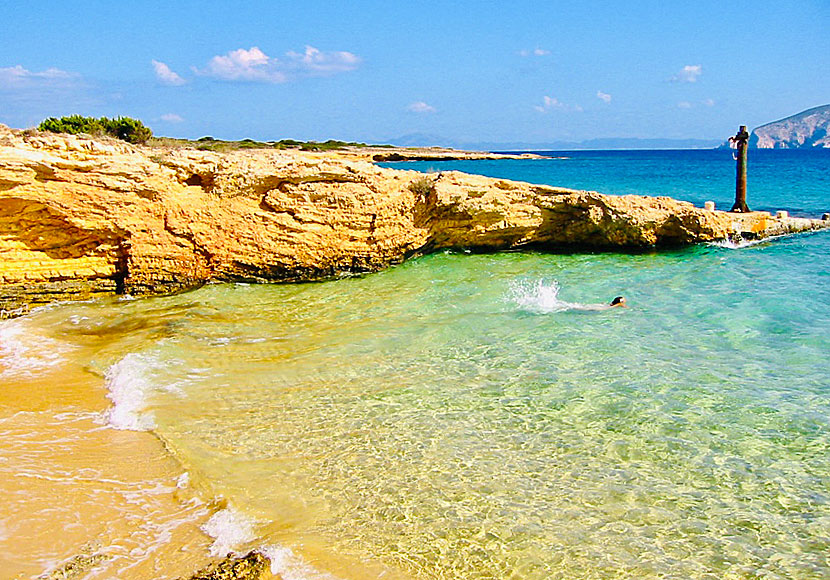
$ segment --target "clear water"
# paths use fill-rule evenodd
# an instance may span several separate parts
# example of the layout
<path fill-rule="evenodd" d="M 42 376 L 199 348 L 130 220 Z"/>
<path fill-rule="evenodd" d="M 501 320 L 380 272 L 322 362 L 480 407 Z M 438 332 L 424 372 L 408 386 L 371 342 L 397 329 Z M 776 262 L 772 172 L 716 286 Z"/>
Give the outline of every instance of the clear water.
<path fill-rule="evenodd" d="M 263 545 L 279 562 L 285 578 L 485 578 L 827 578 L 830 571 L 830 234 L 822 232 L 736 249 L 708 246 L 658 253 L 551 254 L 524 252 L 493 254 L 439 253 L 366 277 L 303 285 L 213 285 L 176 297 L 66 305 L 31 315 L 25 322 L 104 377 L 115 405 L 102 419 L 119 428 L 155 430 L 188 471 L 190 485 L 204 498 L 222 497 L 225 507 L 206 529 L 215 537 L 214 553 Z M 814 212 L 830 202 L 826 191 L 795 204 L 812 184 L 779 178 L 775 196 L 763 203 Z M 541 162 L 477 162 L 472 167 L 483 174 L 509 164 L 500 176 L 583 188 L 583 184 L 531 177 Z M 626 189 L 621 166 L 637 162 L 625 157 L 605 165 L 619 189 Z M 620 294 L 628 297 L 629 309 L 584 310 Z M 663 160 L 675 167 L 698 152 L 676 153 Z M 692 186 L 660 179 L 668 189 Z M 647 163 L 660 167 L 661 152 Z"/>

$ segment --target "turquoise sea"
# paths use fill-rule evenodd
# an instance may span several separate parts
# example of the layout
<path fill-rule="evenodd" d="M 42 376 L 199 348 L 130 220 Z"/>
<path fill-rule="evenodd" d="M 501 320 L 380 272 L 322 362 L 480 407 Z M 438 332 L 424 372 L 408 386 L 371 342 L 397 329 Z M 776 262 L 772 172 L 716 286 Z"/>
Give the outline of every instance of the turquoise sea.
<path fill-rule="evenodd" d="M 55 352 L 77 357 L 107 385 L 113 405 L 103 419 L 116 429 L 153 430 L 182 464 L 187 483 L 202 499 L 220 498 L 221 508 L 205 527 L 216 553 L 258 547 L 274 557 L 284 578 L 551 579 L 814 579 L 830 577 L 830 235 L 818 232 L 740 247 L 708 245 L 668 251 L 576 253 L 511 252 L 475 255 L 462 249 L 421 257 L 377 274 L 304 285 L 212 285 L 173 297 L 70 304 L 44 309 L 0 329 L 44 337 Z M 460 170 L 499 177 L 618 194 L 668 195 L 699 204 L 712 199 L 720 208 L 731 206 L 735 169 L 729 151 L 556 152 L 567 159 L 403 163 L 393 166 L 433 171 Z M 751 151 L 749 206 L 814 216 L 830 210 L 830 152 Z M 589 310 L 617 295 L 627 296 L 628 309 Z M 34 344 L 5 355 L 24 360 L 39 356 Z"/>

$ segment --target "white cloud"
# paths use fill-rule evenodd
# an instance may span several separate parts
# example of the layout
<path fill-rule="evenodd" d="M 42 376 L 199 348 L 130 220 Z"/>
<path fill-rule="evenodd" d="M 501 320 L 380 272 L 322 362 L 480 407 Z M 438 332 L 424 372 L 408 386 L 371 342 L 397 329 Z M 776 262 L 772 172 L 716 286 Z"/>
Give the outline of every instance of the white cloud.
<path fill-rule="evenodd" d="M 609 94 L 601 91 L 597 91 L 596 97 L 606 103 L 610 103 L 613 97 Z"/>
<path fill-rule="evenodd" d="M 688 109 L 692 108 L 692 104 L 690 102 L 686 101 L 682 101 L 677 104 L 677 108 L 684 109 Z"/>
<path fill-rule="evenodd" d="M 40 72 L 29 71 L 20 65 L 12 67 L 0 68 L 0 90 L 16 90 L 40 88 L 70 88 L 75 86 L 80 79 L 80 75 L 55 68 L 50 68 Z"/>
<path fill-rule="evenodd" d="M 168 65 L 160 61 L 152 60 L 152 64 L 154 68 L 157 79 L 163 84 L 173 86 L 179 86 L 186 83 L 185 79 L 170 69 Z"/>
<path fill-rule="evenodd" d="M 685 65 L 681 71 L 671 78 L 672 81 L 677 82 L 683 82 L 694 83 L 702 73 L 702 65 Z"/>
<path fill-rule="evenodd" d="M 349 52 L 342 51 L 334 52 L 323 52 L 311 46 L 306 46 L 304 53 L 289 52 L 281 59 L 270 57 L 257 47 L 253 47 L 248 50 L 238 49 L 223 55 L 213 56 L 205 69 L 193 69 L 197 74 L 228 81 L 244 81 L 274 83 L 282 83 L 300 76 L 322 76 L 354 70 L 360 64 L 360 58 Z"/>
<path fill-rule="evenodd" d="M 583 108 L 578 105 L 568 105 L 560 101 L 556 98 L 545 95 L 543 98 L 543 104 L 541 105 L 534 106 L 534 109 L 541 113 L 545 113 L 552 110 L 583 112 Z"/>
<path fill-rule="evenodd" d="M 183 117 L 173 113 L 170 113 L 161 115 L 160 120 L 171 123 L 180 123 L 184 121 Z"/>
<path fill-rule="evenodd" d="M 711 107 L 715 105 L 715 101 L 712 99 L 711 98 L 704 100 L 703 103 L 706 106 Z"/>
<path fill-rule="evenodd" d="M 436 108 L 430 105 L 423 101 L 416 101 L 407 106 L 407 110 L 414 113 L 423 114 L 434 113 L 437 111 Z"/>
<path fill-rule="evenodd" d="M 291 63 L 310 72 L 314 72 L 324 74 L 328 74 L 342 72 L 347 72 L 355 69 L 360 64 L 360 59 L 352 53 L 344 51 L 326 52 L 321 51 L 311 46 L 305 46 L 305 52 L 301 54 L 293 52 L 289 52 L 285 55 Z"/>
<path fill-rule="evenodd" d="M 540 48 L 536 48 L 532 50 L 523 50 L 519 51 L 519 55 L 523 57 L 536 56 L 543 56 L 550 55 L 550 51 L 545 49 Z"/>

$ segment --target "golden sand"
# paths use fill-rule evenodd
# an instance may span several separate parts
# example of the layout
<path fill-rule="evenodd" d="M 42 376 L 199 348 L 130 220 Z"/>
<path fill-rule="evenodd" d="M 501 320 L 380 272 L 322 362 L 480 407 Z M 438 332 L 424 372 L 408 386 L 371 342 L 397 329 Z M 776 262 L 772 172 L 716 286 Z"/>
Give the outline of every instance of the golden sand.
<path fill-rule="evenodd" d="M 204 565 L 211 540 L 198 529 L 211 513 L 205 504 L 188 497 L 177 486 L 183 471 L 152 433 L 117 430 L 105 424 L 104 415 L 108 406 L 103 378 L 69 361 L 33 371 L 8 368 L 10 362 L 0 357 L 0 498 L 0 568 L 5 578 L 28 578 L 52 573 L 53 578 L 176 578 L 187 575 Z"/>

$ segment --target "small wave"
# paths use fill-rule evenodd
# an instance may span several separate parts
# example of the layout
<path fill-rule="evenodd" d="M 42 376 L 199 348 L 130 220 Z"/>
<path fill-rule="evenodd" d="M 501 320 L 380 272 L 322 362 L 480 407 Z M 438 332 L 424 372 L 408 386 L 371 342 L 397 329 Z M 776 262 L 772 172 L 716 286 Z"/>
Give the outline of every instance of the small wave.
<path fill-rule="evenodd" d="M 215 540 L 210 548 L 210 556 L 215 557 L 223 557 L 229 554 L 241 555 L 240 550 L 258 538 L 255 529 L 259 523 L 232 507 L 228 507 L 214 513 L 200 529 Z M 288 547 L 269 543 L 255 550 L 270 560 L 270 569 L 272 574 L 285 580 L 338 580 L 334 575 L 317 570 Z"/>
<path fill-rule="evenodd" d="M 60 364 L 66 360 L 64 355 L 68 349 L 68 345 L 38 334 L 26 318 L 0 322 L 0 377 L 27 376 L 32 376 L 43 370 Z"/>
<path fill-rule="evenodd" d="M 307 563 L 289 548 L 282 546 L 268 545 L 258 551 L 270 560 L 270 570 L 272 574 L 285 580 L 337 580 L 337 577 L 325 572 L 317 570 Z"/>
<path fill-rule="evenodd" d="M 508 293 L 508 299 L 526 311 L 541 313 L 550 313 L 574 310 L 588 311 L 597 310 L 603 310 L 609 307 L 605 304 L 587 304 L 563 301 L 559 298 L 560 286 L 556 280 L 538 280 L 536 281 L 520 281 L 512 284 Z"/>
<path fill-rule="evenodd" d="M 739 239 L 739 241 L 735 241 L 727 239 L 718 241 L 708 242 L 708 245 L 728 249 L 740 249 L 753 246 L 767 242 L 774 238 L 772 237 L 762 239 L 750 240 Z"/>
<path fill-rule="evenodd" d="M 155 423 L 152 414 L 146 411 L 147 397 L 152 388 L 152 384 L 146 375 L 155 362 L 153 358 L 148 355 L 136 353 L 130 353 L 109 368 L 105 374 L 106 384 L 109 392 L 107 396 L 113 403 L 113 407 L 108 410 L 105 417 L 108 423 L 116 429 L 127 430 L 145 431 L 155 428 Z"/>
<path fill-rule="evenodd" d="M 214 557 L 223 557 L 237 548 L 256 539 L 256 535 L 254 530 L 255 522 L 243 514 L 230 507 L 216 512 L 201 528 L 205 533 L 215 540 L 210 549 L 210 555 Z"/>

